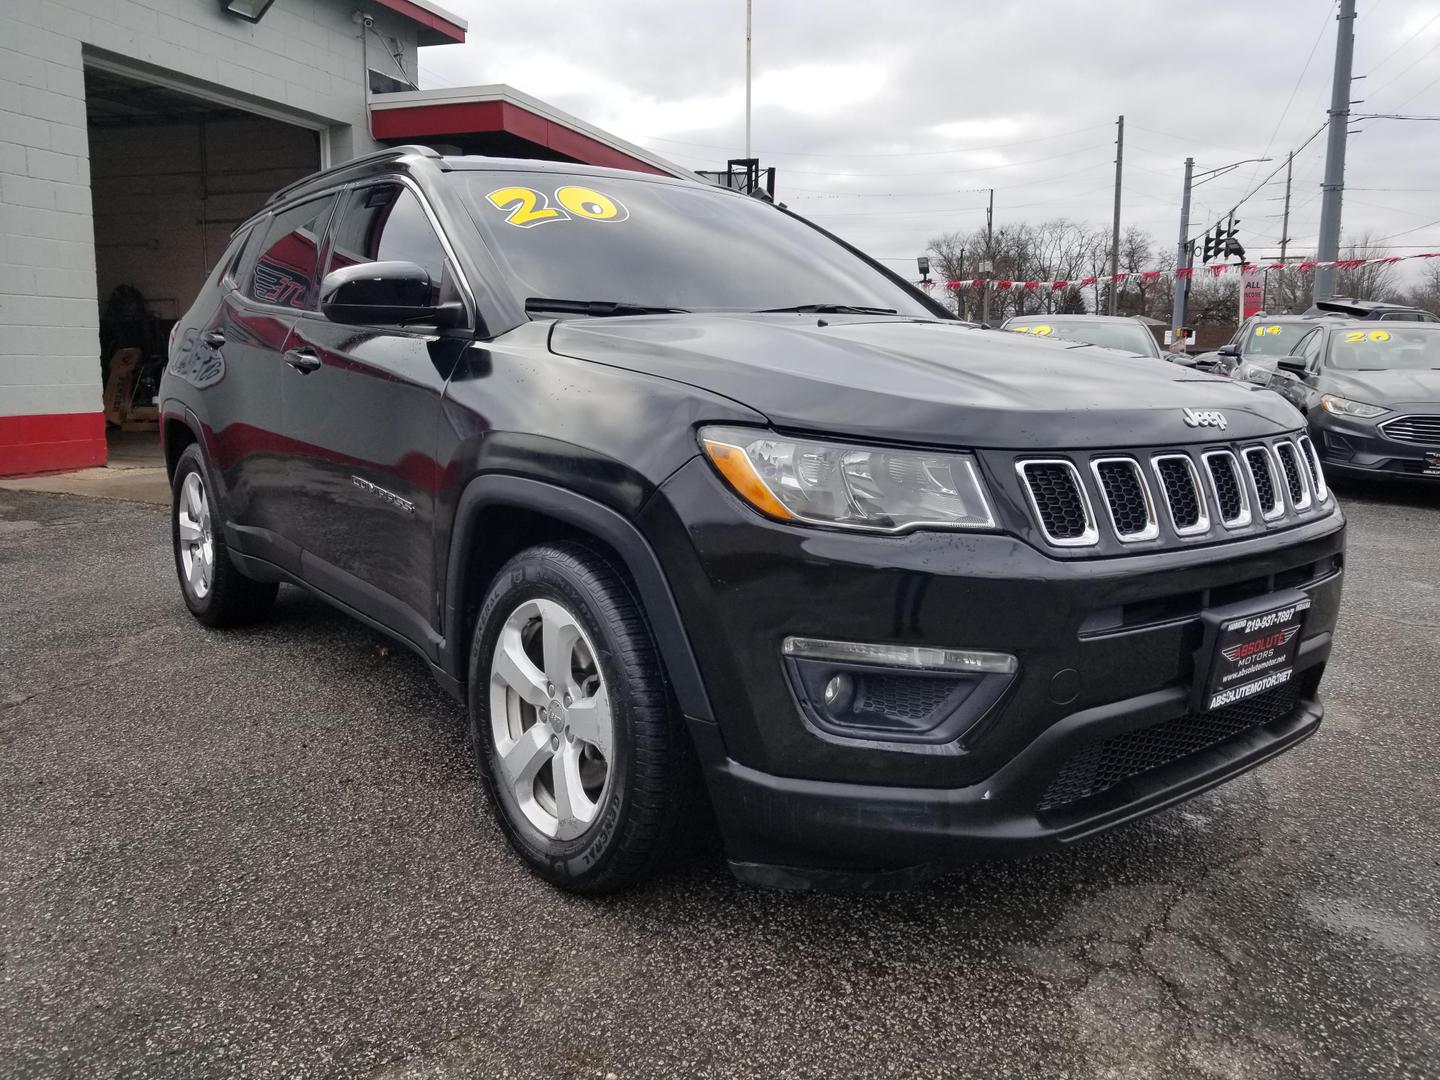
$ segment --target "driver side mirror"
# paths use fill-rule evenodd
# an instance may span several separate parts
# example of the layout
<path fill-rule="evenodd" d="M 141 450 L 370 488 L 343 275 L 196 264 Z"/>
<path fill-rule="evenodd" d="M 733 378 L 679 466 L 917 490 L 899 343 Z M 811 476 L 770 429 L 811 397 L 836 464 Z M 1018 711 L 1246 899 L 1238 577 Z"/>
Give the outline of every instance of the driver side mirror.
<path fill-rule="evenodd" d="M 1234 343 L 1228 343 L 1220 346 L 1217 350 L 1217 355 L 1228 358 L 1238 358 L 1240 354 L 1240 350 L 1238 345 Z"/>
<path fill-rule="evenodd" d="M 1305 375 L 1308 371 L 1308 363 L 1305 358 L 1293 355 L 1279 357 L 1276 363 L 1277 368 L 1296 375 Z"/>
<path fill-rule="evenodd" d="M 320 308 L 325 317 L 338 324 L 395 326 L 415 324 L 427 324 L 442 328 L 456 326 L 464 321 L 464 306 L 458 302 L 436 303 L 434 287 L 428 272 L 417 264 L 404 261 L 387 261 L 356 264 L 333 271 L 322 279 L 320 294 Z"/>

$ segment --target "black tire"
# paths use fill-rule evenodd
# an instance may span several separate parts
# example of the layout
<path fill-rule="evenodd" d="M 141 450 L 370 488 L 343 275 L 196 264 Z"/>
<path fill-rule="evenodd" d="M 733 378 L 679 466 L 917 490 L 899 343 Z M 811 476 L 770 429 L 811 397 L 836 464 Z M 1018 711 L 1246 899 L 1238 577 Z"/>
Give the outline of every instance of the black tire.
<path fill-rule="evenodd" d="M 174 473 L 172 485 L 172 551 L 183 598 L 191 613 L 201 622 L 212 627 L 238 626 L 257 621 L 267 614 L 277 594 L 278 584 L 258 582 L 243 575 L 233 564 L 226 545 L 209 478 L 198 444 L 191 444 L 182 452 Z M 187 570 L 181 535 L 181 503 L 187 480 L 193 474 L 198 478 L 200 496 L 207 504 L 209 516 L 208 540 L 211 552 L 211 577 L 203 586 L 193 584 Z"/>
<path fill-rule="evenodd" d="M 535 546 L 515 556 L 499 571 L 477 617 L 469 661 L 468 695 L 470 740 L 482 781 L 508 842 L 537 875 L 566 890 L 594 894 L 620 890 L 651 877 L 687 844 L 704 812 L 701 780 L 689 736 L 667 685 L 653 637 L 626 574 L 603 553 L 579 541 Z M 593 819 L 580 835 L 564 841 L 545 834 L 523 813 L 509 784 L 502 781 L 490 711 L 492 665 L 501 631 L 510 616 L 531 600 L 557 601 L 585 631 L 594 647 L 594 659 L 609 697 L 613 734 L 608 777 Z"/>

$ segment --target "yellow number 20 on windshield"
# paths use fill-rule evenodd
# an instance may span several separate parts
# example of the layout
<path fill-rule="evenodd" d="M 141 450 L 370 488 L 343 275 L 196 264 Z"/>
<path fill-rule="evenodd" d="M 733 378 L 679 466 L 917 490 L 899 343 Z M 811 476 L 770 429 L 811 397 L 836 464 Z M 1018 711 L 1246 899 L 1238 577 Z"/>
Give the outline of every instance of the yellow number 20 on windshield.
<path fill-rule="evenodd" d="M 1385 342 L 1390 340 L 1391 336 L 1388 331 L 1380 330 L 1367 331 L 1354 331 L 1346 333 L 1345 338 L 1346 343 L 1359 343 L 1367 340 L 1374 342 Z"/>
<path fill-rule="evenodd" d="M 498 189 L 488 194 L 486 199 L 500 211 L 508 211 L 505 223 L 521 228 L 530 228 L 545 222 L 570 220 L 574 217 L 599 221 L 622 221 L 628 218 L 628 209 L 616 199 L 587 187 L 568 185 L 555 190 L 554 197 L 559 206 L 552 206 L 544 193 L 530 188 L 515 186 Z"/>

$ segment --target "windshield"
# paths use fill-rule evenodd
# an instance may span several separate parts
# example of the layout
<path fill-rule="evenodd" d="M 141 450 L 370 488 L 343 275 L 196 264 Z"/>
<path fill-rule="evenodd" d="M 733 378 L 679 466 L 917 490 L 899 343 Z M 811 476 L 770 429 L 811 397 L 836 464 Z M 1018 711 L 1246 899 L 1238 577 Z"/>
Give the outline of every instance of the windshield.
<path fill-rule="evenodd" d="M 1383 329 L 1364 329 L 1336 330 L 1331 333 L 1327 366 L 1339 370 L 1440 370 L 1440 325 L 1418 324 L 1402 328 L 1393 324 Z"/>
<path fill-rule="evenodd" d="M 514 279 L 520 298 L 611 302 L 631 306 L 699 311 L 751 311 L 812 305 L 879 308 L 909 316 L 938 317 L 905 289 L 812 227 L 763 202 L 699 184 L 681 185 L 618 178 L 551 173 L 479 171 L 463 175 L 467 207 L 488 247 Z"/>
<path fill-rule="evenodd" d="M 1304 334 L 1314 327 L 1314 323 L 1281 323 L 1259 322 L 1249 327 L 1241 343 L 1242 354 L 1246 356 L 1279 356 L 1292 354 L 1294 346 Z"/>
<path fill-rule="evenodd" d="M 1011 322 L 1006 324 L 1005 329 L 1042 337 L 1053 337 L 1156 358 L 1160 355 L 1153 335 L 1142 325 L 1125 321 L 1067 321 L 1050 323 L 1042 321 Z"/>

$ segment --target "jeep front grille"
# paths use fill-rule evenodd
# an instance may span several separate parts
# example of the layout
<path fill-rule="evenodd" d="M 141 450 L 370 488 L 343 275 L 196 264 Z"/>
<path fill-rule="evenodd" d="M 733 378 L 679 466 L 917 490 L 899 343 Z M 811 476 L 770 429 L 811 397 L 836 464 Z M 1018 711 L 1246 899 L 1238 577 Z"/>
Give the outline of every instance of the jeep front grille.
<path fill-rule="evenodd" d="M 1316 449 L 1308 436 L 1298 434 L 1265 440 L 1245 440 L 1232 444 L 1091 455 L 1079 453 L 1032 459 L 1009 457 L 1038 532 L 1047 544 L 1060 548 L 1097 548 L 1097 554 L 1119 554 L 1123 545 L 1140 551 L 1175 542 L 1214 542 L 1288 527 L 1332 507 Z"/>
<path fill-rule="evenodd" d="M 1053 544 L 1061 546 L 1082 546 L 1094 544 L 1098 536 L 1094 516 L 1077 469 L 1069 460 L 1022 461 L 1017 467 L 1033 511 L 1047 539 Z"/>

